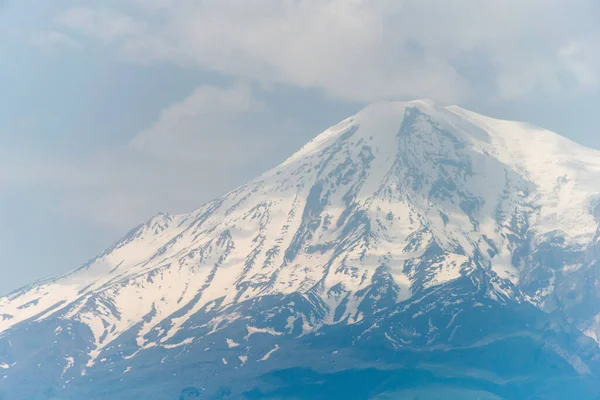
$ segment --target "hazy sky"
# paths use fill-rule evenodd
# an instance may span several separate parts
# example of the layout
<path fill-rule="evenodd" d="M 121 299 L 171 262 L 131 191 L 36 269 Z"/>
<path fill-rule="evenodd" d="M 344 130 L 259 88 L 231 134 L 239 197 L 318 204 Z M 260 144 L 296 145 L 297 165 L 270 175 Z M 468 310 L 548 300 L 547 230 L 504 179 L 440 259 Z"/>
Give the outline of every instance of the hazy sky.
<path fill-rule="evenodd" d="M 527 121 L 550 129 L 590 147 L 600 148 L 600 96 L 598 90 L 600 67 L 600 2 L 593 0 L 111 0 L 66 1 L 0 0 L 0 263 L 0 294 L 43 277 L 71 270 L 159 211 L 185 213 L 282 161 L 320 131 L 361 109 L 368 102 L 390 99 L 431 98 L 443 104 L 457 104 L 491 116 Z"/>

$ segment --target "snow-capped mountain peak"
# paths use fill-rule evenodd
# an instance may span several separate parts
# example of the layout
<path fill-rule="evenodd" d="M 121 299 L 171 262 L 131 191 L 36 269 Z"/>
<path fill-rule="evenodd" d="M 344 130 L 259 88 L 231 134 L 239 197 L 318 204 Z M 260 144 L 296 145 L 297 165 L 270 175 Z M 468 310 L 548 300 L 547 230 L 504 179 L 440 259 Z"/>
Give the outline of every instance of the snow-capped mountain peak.
<path fill-rule="evenodd" d="M 276 337 L 293 331 L 297 320 L 301 335 L 319 332 L 323 327 L 341 324 L 354 324 L 377 315 L 383 309 L 422 301 L 424 295 L 466 278 L 492 302 L 527 302 L 547 311 L 563 307 L 587 307 L 585 312 L 576 311 L 572 317 L 578 326 L 593 336 L 600 305 L 588 311 L 588 298 L 572 301 L 572 292 L 586 285 L 580 274 L 593 268 L 599 252 L 600 153 L 584 148 L 550 132 L 521 123 L 491 119 L 455 106 L 442 107 L 427 99 L 408 102 L 384 102 L 371 105 L 320 134 L 283 163 L 242 186 L 186 215 L 159 214 L 134 230 L 113 247 L 70 274 L 16 291 L 0 300 L 0 335 L 7 336 L 24 324 L 40 324 L 50 320 L 82 327 L 90 332 L 78 367 L 84 374 L 125 343 L 135 343 L 124 359 L 133 359 L 156 347 L 167 350 L 194 342 L 194 329 L 206 329 L 209 335 L 241 319 L 246 309 L 266 298 L 293 296 L 311 306 L 286 312 L 286 323 L 278 328 L 248 326 L 247 337 L 227 340 L 229 346 L 260 331 Z M 200 314 L 207 318 L 194 325 Z"/>

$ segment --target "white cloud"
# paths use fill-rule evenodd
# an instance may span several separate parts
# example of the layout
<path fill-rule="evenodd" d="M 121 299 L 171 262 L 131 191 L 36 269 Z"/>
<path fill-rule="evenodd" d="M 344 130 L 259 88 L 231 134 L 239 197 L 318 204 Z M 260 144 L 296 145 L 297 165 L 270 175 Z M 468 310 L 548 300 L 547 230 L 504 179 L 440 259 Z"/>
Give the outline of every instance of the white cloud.
<path fill-rule="evenodd" d="M 30 43 L 35 46 L 41 47 L 43 48 L 52 49 L 64 47 L 69 48 L 80 48 L 81 44 L 70 36 L 58 31 L 41 31 L 34 34 L 31 39 Z"/>
<path fill-rule="evenodd" d="M 213 86 L 200 86 L 187 98 L 168 107 L 162 111 L 158 119 L 152 126 L 138 134 L 131 142 L 131 147 L 164 158 L 191 161 L 199 159 L 214 162 L 224 161 L 223 153 L 227 154 L 227 159 L 243 160 L 251 148 L 258 152 L 261 143 L 250 137 L 244 132 L 249 123 L 268 111 L 266 105 L 254 98 L 248 85 L 237 85 L 229 88 L 221 88 Z M 246 144 L 241 147 L 241 142 Z"/>
<path fill-rule="evenodd" d="M 596 87 L 599 62 L 593 55 L 594 46 L 580 47 L 576 56 L 563 49 L 582 39 L 598 41 L 593 0 L 574 0 L 569 2 L 557 0 L 464 0 L 459 2 L 436 0 L 216 0 L 135 0 L 136 13 L 118 14 L 116 9 L 109 15 L 106 10 L 80 9 L 70 21 L 86 21 L 69 25 L 104 39 L 120 37 L 121 48 L 130 60 L 145 63 L 168 61 L 214 71 L 263 83 L 285 83 L 301 87 L 318 88 L 335 97 L 363 101 L 408 97 L 431 97 L 441 101 L 460 101 L 483 93 L 480 80 L 466 73 L 455 65 L 476 52 L 490 66 L 484 79 L 493 83 L 485 87 L 487 97 L 513 98 L 533 93 L 558 93 L 565 87 L 562 78 L 565 74 L 573 76 L 585 88 Z M 119 27 L 99 29 L 101 22 Z"/>
<path fill-rule="evenodd" d="M 590 49 L 585 48 L 585 45 L 579 42 L 574 41 L 560 49 L 558 53 L 560 57 L 563 61 L 566 68 L 572 73 L 575 78 L 583 87 L 590 88 L 595 88 L 598 84 L 598 73 L 594 70 L 593 66 L 598 64 L 598 51 L 600 50 L 598 47 Z M 593 55 L 596 60 L 589 60 L 590 55 Z"/>
<path fill-rule="evenodd" d="M 58 24 L 66 28 L 78 30 L 88 35 L 99 38 L 105 42 L 112 42 L 120 38 L 136 36 L 144 34 L 146 28 L 146 24 L 124 14 L 104 9 L 94 9 L 83 7 L 77 7 L 68 10 L 58 15 L 55 19 Z"/>

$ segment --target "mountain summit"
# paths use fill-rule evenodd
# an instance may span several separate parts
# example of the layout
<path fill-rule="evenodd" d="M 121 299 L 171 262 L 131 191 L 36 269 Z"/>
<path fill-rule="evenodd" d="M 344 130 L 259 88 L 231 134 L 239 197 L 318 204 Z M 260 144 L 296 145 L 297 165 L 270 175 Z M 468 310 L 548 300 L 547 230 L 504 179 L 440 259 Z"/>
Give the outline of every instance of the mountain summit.
<path fill-rule="evenodd" d="M 442 107 L 428 100 L 376 103 L 321 133 L 285 162 L 233 191 L 185 215 L 160 214 L 130 232 L 125 238 L 80 268 L 64 276 L 24 288 L 0 299 L 0 379 L 0 399 L 79 399 L 182 398 L 388 398 L 451 396 L 458 398 L 592 398 L 598 394 L 600 318 L 600 152 L 587 149 L 548 131 L 517 122 L 496 120 L 456 107 Z"/>

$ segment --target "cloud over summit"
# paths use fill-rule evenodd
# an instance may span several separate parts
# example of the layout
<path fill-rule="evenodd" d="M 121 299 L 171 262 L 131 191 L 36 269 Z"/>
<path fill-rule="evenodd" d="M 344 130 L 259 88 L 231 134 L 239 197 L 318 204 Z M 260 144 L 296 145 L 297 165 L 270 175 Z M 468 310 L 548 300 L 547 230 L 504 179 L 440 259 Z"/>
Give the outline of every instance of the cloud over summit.
<path fill-rule="evenodd" d="M 317 88 L 336 98 L 358 101 L 373 101 L 390 98 L 430 97 L 443 102 L 456 102 L 483 96 L 490 98 L 509 99 L 536 93 L 557 94 L 574 84 L 584 91 L 596 88 L 600 61 L 598 57 L 598 31 L 593 16 L 598 7 L 592 0 L 560 1 L 556 0 L 498 1 L 491 0 L 451 2 L 436 0 L 377 1 L 373 0 L 232 0 L 228 1 L 208 0 L 137 0 L 132 7 L 111 10 L 87 8 L 66 11 L 58 22 L 105 41 L 114 40 L 123 57 L 133 62 L 146 63 L 167 62 L 214 71 L 227 75 L 263 83 L 282 83 L 305 88 Z"/>

